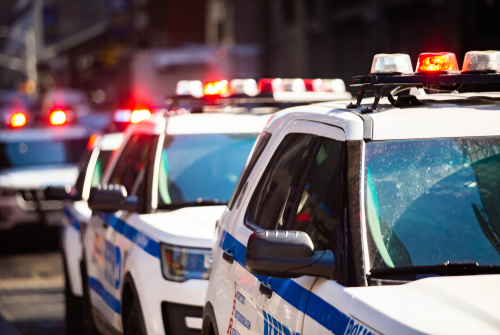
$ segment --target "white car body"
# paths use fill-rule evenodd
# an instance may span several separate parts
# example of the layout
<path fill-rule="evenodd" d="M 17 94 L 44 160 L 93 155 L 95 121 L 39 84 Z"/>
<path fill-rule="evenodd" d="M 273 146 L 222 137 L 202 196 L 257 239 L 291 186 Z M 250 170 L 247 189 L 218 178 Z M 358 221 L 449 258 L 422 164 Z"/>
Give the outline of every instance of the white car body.
<path fill-rule="evenodd" d="M 70 287 L 73 294 L 78 297 L 83 297 L 82 280 L 80 268 L 80 263 L 82 259 L 82 252 L 81 223 L 89 224 L 92 211 L 88 207 L 87 201 L 92 183 L 92 179 L 96 168 L 104 169 L 106 166 L 96 166 L 102 152 L 109 153 L 119 148 L 123 140 L 123 133 L 115 133 L 97 136 L 93 146 L 84 158 L 85 163 L 81 168 L 81 184 L 82 190 L 78 190 L 81 194 L 81 199 L 76 201 L 66 201 L 63 210 L 61 239 L 63 252 L 69 279 Z"/>
<path fill-rule="evenodd" d="M 45 210 L 45 221 L 49 224 L 57 224 L 60 220 L 60 214 L 56 211 L 60 210 L 60 203 L 52 201 L 40 201 L 34 197 L 33 192 L 41 191 L 48 186 L 62 186 L 75 184 L 78 173 L 77 163 L 60 163 L 62 164 L 39 165 L 5 168 L 0 171 L 0 188 L 4 194 L 0 195 L 0 229 L 9 229 L 18 224 L 38 223 L 44 217 L 40 217 Z M 83 126 L 64 126 L 59 128 L 53 127 L 4 130 L 0 131 L 0 143 L 6 146 L 19 143 L 19 152 L 29 155 L 29 148 L 25 143 L 34 143 L 44 141 L 57 141 L 78 140 L 86 142 L 90 134 Z M 26 198 L 26 194 L 32 192 L 31 198 Z"/>
<path fill-rule="evenodd" d="M 311 134 L 342 142 L 351 141 L 359 143 L 363 155 L 366 134 L 360 108 L 346 109 L 348 101 L 324 103 L 290 108 L 274 115 L 264 129 L 270 138 L 251 170 L 240 193 L 233 195 L 233 203 L 223 214 L 214 239 L 213 250 L 214 263 L 207 293 L 202 334 L 208 334 L 211 326 L 216 334 L 284 334 L 342 334 L 351 335 L 386 334 L 500 334 L 500 275 L 452 276 L 440 276 L 412 281 L 403 285 L 368 286 L 366 276 L 370 274 L 370 255 L 367 250 L 366 226 L 361 224 L 359 251 L 363 282 L 354 286 L 342 285 L 335 280 L 312 276 L 303 276 L 293 279 L 285 279 L 253 275 L 246 267 L 246 252 L 249 236 L 260 229 L 245 223 L 247 209 L 271 160 L 283 138 L 290 133 Z M 499 93 L 461 94 L 429 94 L 418 99 L 430 102 L 421 106 L 403 109 L 392 107 L 384 97 L 380 102 L 381 110 L 367 115 L 372 119 L 371 141 L 500 136 L 500 106 L 487 100 L 472 100 L 476 96 L 498 99 Z M 364 187 L 360 187 L 358 212 L 360 221 L 364 222 L 366 215 L 363 197 Z M 270 299 L 258 291 L 263 280 L 272 286 L 273 293 Z M 235 257 L 233 262 L 226 261 L 223 257 L 226 250 Z M 365 185 L 362 173 L 358 184 Z"/>
<path fill-rule="evenodd" d="M 208 283 L 208 279 L 190 279 L 183 281 L 167 280 L 162 272 L 162 261 L 160 253 L 161 243 L 177 247 L 203 248 L 210 253 L 216 223 L 226 207 L 222 205 L 189 207 L 143 214 L 121 211 L 111 213 L 93 212 L 90 222 L 84 233 L 84 248 L 94 323 L 100 332 L 113 334 L 124 332 L 124 306 L 127 292 L 132 289 L 139 300 L 147 334 L 166 334 L 166 328 L 175 333 L 198 333 L 201 328 L 201 316 Z M 135 135 L 146 135 L 151 137 L 155 144 L 150 147 L 153 153 L 152 193 L 151 200 L 152 208 L 158 205 L 158 178 L 161 154 L 165 138 L 172 135 L 251 134 L 256 136 L 263 128 L 270 115 L 202 114 L 190 114 L 167 117 L 156 113 L 151 118 L 128 127 L 122 147 L 111 159 L 102 180 L 103 185 L 112 183 L 113 172 L 121 167 L 118 162 Z M 240 166 L 242 167 L 249 152 L 246 152 Z M 238 176 L 231 176 L 235 184 Z M 253 143 L 253 138 L 248 149 Z"/>

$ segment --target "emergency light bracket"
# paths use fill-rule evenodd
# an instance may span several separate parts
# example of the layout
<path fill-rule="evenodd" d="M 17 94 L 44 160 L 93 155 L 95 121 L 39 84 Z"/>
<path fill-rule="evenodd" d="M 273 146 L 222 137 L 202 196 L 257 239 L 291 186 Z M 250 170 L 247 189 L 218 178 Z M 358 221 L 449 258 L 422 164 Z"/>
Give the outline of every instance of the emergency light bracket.
<path fill-rule="evenodd" d="M 381 97 L 382 97 L 382 92 L 384 88 L 384 84 L 380 85 L 376 84 L 377 85 L 363 85 L 358 92 L 358 96 L 357 99 L 356 104 L 349 103 L 347 106 L 348 109 L 360 108 L 362 100 L 365 96 L 367 92 L 375 91 L 374 97 L 374 101 L 372 107 L 366 107 L 360 111 L 362 112 L 360 113 L 368 113 L 372 112 L 376 110 Z"/>
<path fill-rule="evenodd" d="M 464 73 L 460 74 L 412 74 L 402 75 L 404 74 L 389 75 L 373 74 L 360 76 L 356 76 L 351 78 L 350 86 L 355 87 L 360 87 L 356 104 L 350 103 L 347 107 L 348 109 L 359 108 L 362 100 L 368 91 L 375 91 L 375 98 L 373 106 L 364 108 L 361 112 L 366 113 L 372 112 L 376 110 L 384 87 L 392 88 L 396 87 L 438 89 L 442 88 L 445 91 L 447 87 L 451 91 L 463 84 L 492 84 L 496 83 L 500 84 L 500 73 Z"/>

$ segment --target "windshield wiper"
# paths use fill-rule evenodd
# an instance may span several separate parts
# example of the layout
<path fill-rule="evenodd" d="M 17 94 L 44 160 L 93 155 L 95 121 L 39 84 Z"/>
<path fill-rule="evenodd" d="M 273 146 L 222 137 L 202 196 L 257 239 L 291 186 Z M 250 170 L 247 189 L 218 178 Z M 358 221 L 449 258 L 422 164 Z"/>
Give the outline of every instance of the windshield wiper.
<path fill-rule="evenodd" d="M 423 275 L 427 274 L 450 275 L 460 275 L 483 274 L 500 274 L 500 266 L 496 265 L 480 265 L 477 263 L 459 263 L 447 261 L 447 262 L 435 265 L 402 267 L 372 269 L 370 272 L 370 277 L 377 277 L 381 276 L 384 277 L 392 275 Z"/>
<path fill-rule="evenodd" d="M 179 208 L 189 207 L 210 206 L 214 206 L 225 205 L 228 203 L 227 202 L 223 200 L 211 199 L 207 199 L 205 200 L 196 201 L 190 202 L 183 202 L 168 204 L 163 204 L 158 206 L 158 209 L 168 210 L 181 209 Z"/>

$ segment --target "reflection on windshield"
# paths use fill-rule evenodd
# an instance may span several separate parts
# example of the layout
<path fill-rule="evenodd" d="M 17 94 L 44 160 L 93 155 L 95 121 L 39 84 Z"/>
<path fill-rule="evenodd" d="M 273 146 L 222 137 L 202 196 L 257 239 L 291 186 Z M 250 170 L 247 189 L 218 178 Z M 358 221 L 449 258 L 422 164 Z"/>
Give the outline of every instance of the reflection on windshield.
<path fill-rule="evenodd" d="M 175 135 L 166 137 L 160 163 L 158 192 L 159 196 L 159 207 L 168 208 L 176 204 L 216 201 L 221 202 L 229 200 L 252 147 L 258 134 L 194 134 L 190 135 Z"/>
<path fill-rule="evenodd" d="M 76 140 L 32 141 L 0 143 L 0 169 L 18 167 L 27 167 L 40 165 L 63 164 L 73 164 L 78 163 L 81 155 L 86 147 L 87 139 L 78 139 Z"/>
<path fill-rule="evenodd" d="M 372 142 L 366 144 L 365 184 L 365 199 L 367 226 L 370 233 L 368 241 L 370 247 L 372 268 L 433 265 L 446 262 L 476 262 L 482 265 L 500 265 L 500 138 L 476 138 L 472 139 L 445 139 L 410 141 Z"/>

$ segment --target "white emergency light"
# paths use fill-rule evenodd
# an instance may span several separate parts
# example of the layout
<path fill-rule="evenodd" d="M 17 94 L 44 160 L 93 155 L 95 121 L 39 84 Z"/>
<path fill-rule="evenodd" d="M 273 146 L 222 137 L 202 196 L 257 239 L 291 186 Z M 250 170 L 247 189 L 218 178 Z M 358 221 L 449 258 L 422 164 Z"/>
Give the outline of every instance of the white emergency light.
<path fill-rule="evenodd" d="M 405 74 L 413 74 L 413 69 L 410 57 L 406 54 L 378 54 L 374 56 L 371 69 L 371 74 L 381 74 L 388 73 L 392 74 L 396 73 Z"/>
<path fill-rule="evenodd" d="M 491 50 L 487 51 L 470 51 L 466 53 L 463 64 L 462 71 L 464 73 L 472 71 L 489 71 L 500 72 L 500 51 Z"/>
<path fill-rule="evenodd" d="M 177 83 L 176 90 L 176 94 L 179 95 L 190 95 L 199 98 L 203 96 L 204 95 L 203 90 L 203 85 L 201 81 L 197 80 L 182 80 Z"/>
<path fill-rule="evenodd" d="M 250 96 L 254 96 L 258 94 L 259 93 L 257 85 L 257 82 L 253 79 L 233 79 L 230 83 L 230 88 L 231 94 L 244 94 Z"/>

